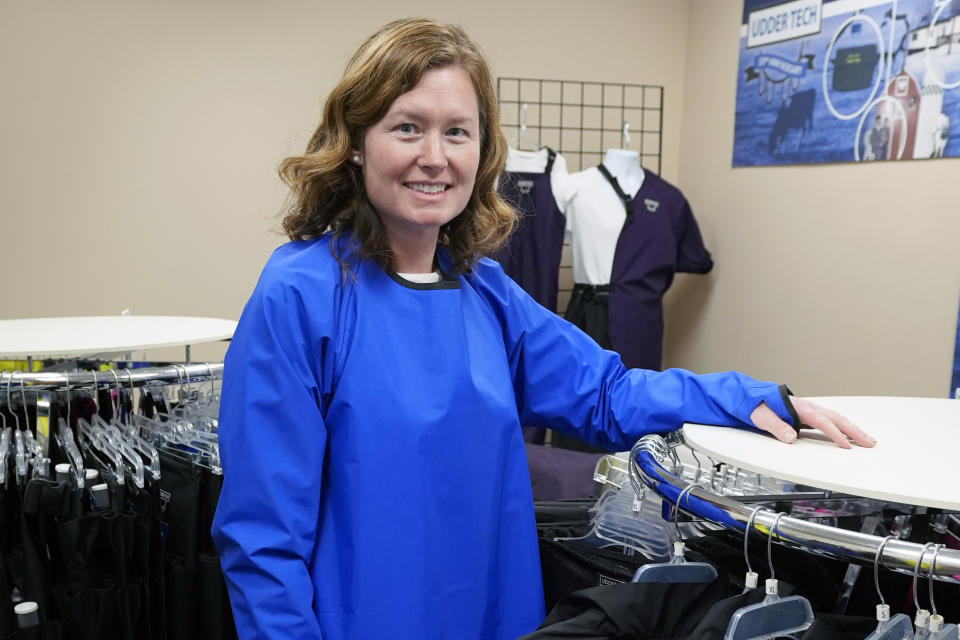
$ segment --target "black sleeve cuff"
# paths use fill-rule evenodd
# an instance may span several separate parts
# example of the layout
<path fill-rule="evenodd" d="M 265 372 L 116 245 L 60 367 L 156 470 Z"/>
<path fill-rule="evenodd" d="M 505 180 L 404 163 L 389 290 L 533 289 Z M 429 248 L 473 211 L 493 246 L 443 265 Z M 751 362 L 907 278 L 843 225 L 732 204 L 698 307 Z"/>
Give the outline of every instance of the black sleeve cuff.
<path fill-rule="evenodd" d="M 782 400 L 786 410 L 792 421 L 792 427 L 799 433 L 801 426 L 800 418 L 795 408 L 790 399 L 790 395 L 794 395 L 787 385 L 781 384 L 778 388 Z"/>

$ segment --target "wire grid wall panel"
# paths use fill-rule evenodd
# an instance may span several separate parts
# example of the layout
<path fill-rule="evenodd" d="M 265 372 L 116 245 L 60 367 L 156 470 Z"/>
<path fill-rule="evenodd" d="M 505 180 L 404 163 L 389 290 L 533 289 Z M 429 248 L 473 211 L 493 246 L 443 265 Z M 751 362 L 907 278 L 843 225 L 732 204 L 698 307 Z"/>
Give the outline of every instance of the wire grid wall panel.
<path fill-rule="evenodd" d="M 533 151 L 546 145 L 564 156 L 570 173 L 601 164 L 605 150 L 612 148 L 632 149 L 638 152 L 643 167 L 659 175 L 661 168 L 664 89 L 662 85 L 652 85 L 505 77 L 498 77 L 497 91 L 500 108 L 501 127 L 510 145 L 518 150 Z M 559 276 L 558 312 L 562 314 L 567 306 L 573 286 L 572 263 L 569 238 L 564 244 Z M 624 135 L 625 124 L 629 140 Z"/>
<path fill-rule="evenodd" d="M 545 145 L 564 155 L 571 173 L 600 164 L 605 150 L 613 147 L 637 150 L 645 168 L 659 174 L 661 167 L 664 88 L 660 85 L 652 85 L 525 78 L 498 77 L 497 88 L 502 129 L 512 147 L 523 150 L 536 150 Z M 623 135 L 626 124 L 630 142 Z"/>

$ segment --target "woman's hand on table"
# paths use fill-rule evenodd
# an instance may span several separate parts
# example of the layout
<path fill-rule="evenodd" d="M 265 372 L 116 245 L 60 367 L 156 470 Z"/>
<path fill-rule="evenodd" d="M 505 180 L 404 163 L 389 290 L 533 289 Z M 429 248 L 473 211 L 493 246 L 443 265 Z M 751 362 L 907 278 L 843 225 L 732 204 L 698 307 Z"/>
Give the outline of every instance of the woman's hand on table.
<path fill-rule="evenodd" d="M 802 426 L 819 430 L 826 435 L 841 448 L 851 448 L 850 440 L 863 447 L 874 447 L 876 440 L 840 414 L 803 398 L 790 396 L 799 417 Z M 756 427 L 771 434 L 782 442 L 791 443 L 797 439 L 797 431 L 783 420 L 763 402 L 749 416 Z"/>

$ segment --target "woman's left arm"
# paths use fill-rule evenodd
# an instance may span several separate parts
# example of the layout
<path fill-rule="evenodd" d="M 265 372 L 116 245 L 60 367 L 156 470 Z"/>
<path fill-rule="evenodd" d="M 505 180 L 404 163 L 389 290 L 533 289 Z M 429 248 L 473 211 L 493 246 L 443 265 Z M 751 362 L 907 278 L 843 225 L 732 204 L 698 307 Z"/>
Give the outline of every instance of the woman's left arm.
<path fill-rule="evenodd" d="M 805 424 L 835 435 L 822 409 L 800 398 L 795 412 L 785 386 L 756 380 L 735 371 L 700 375 L 678 368 L 661 372 L 624 367 L 618 354 L 601 349 L 591 337 L 539 305 L 507 277 L 501 286 L 495 273 L 490 273 L 492 301 L 500 310 L 518 407 L 523 424 L 548 426 L 610 450 L 626 450 L 642 435 L 676 430 L 686 422 L 755 428 L 775 433 Z M 859 442 L 869 442 L 869 437 L 838 417 L 830 423 Z"/>

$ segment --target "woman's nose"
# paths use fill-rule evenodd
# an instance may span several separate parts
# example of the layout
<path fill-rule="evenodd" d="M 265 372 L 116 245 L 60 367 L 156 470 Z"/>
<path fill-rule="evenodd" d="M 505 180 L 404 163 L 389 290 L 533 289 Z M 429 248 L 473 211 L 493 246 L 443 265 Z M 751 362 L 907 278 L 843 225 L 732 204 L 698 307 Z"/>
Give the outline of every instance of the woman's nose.
<path fill-rule="evenodd" d="M 446 167 L 447 163 L 446 155 L 442 138 L 439 134 L 429 134 L 424 137 L 422 143 L 420 157 L 420 164 L 425 168 L 441 169 Z"/>

